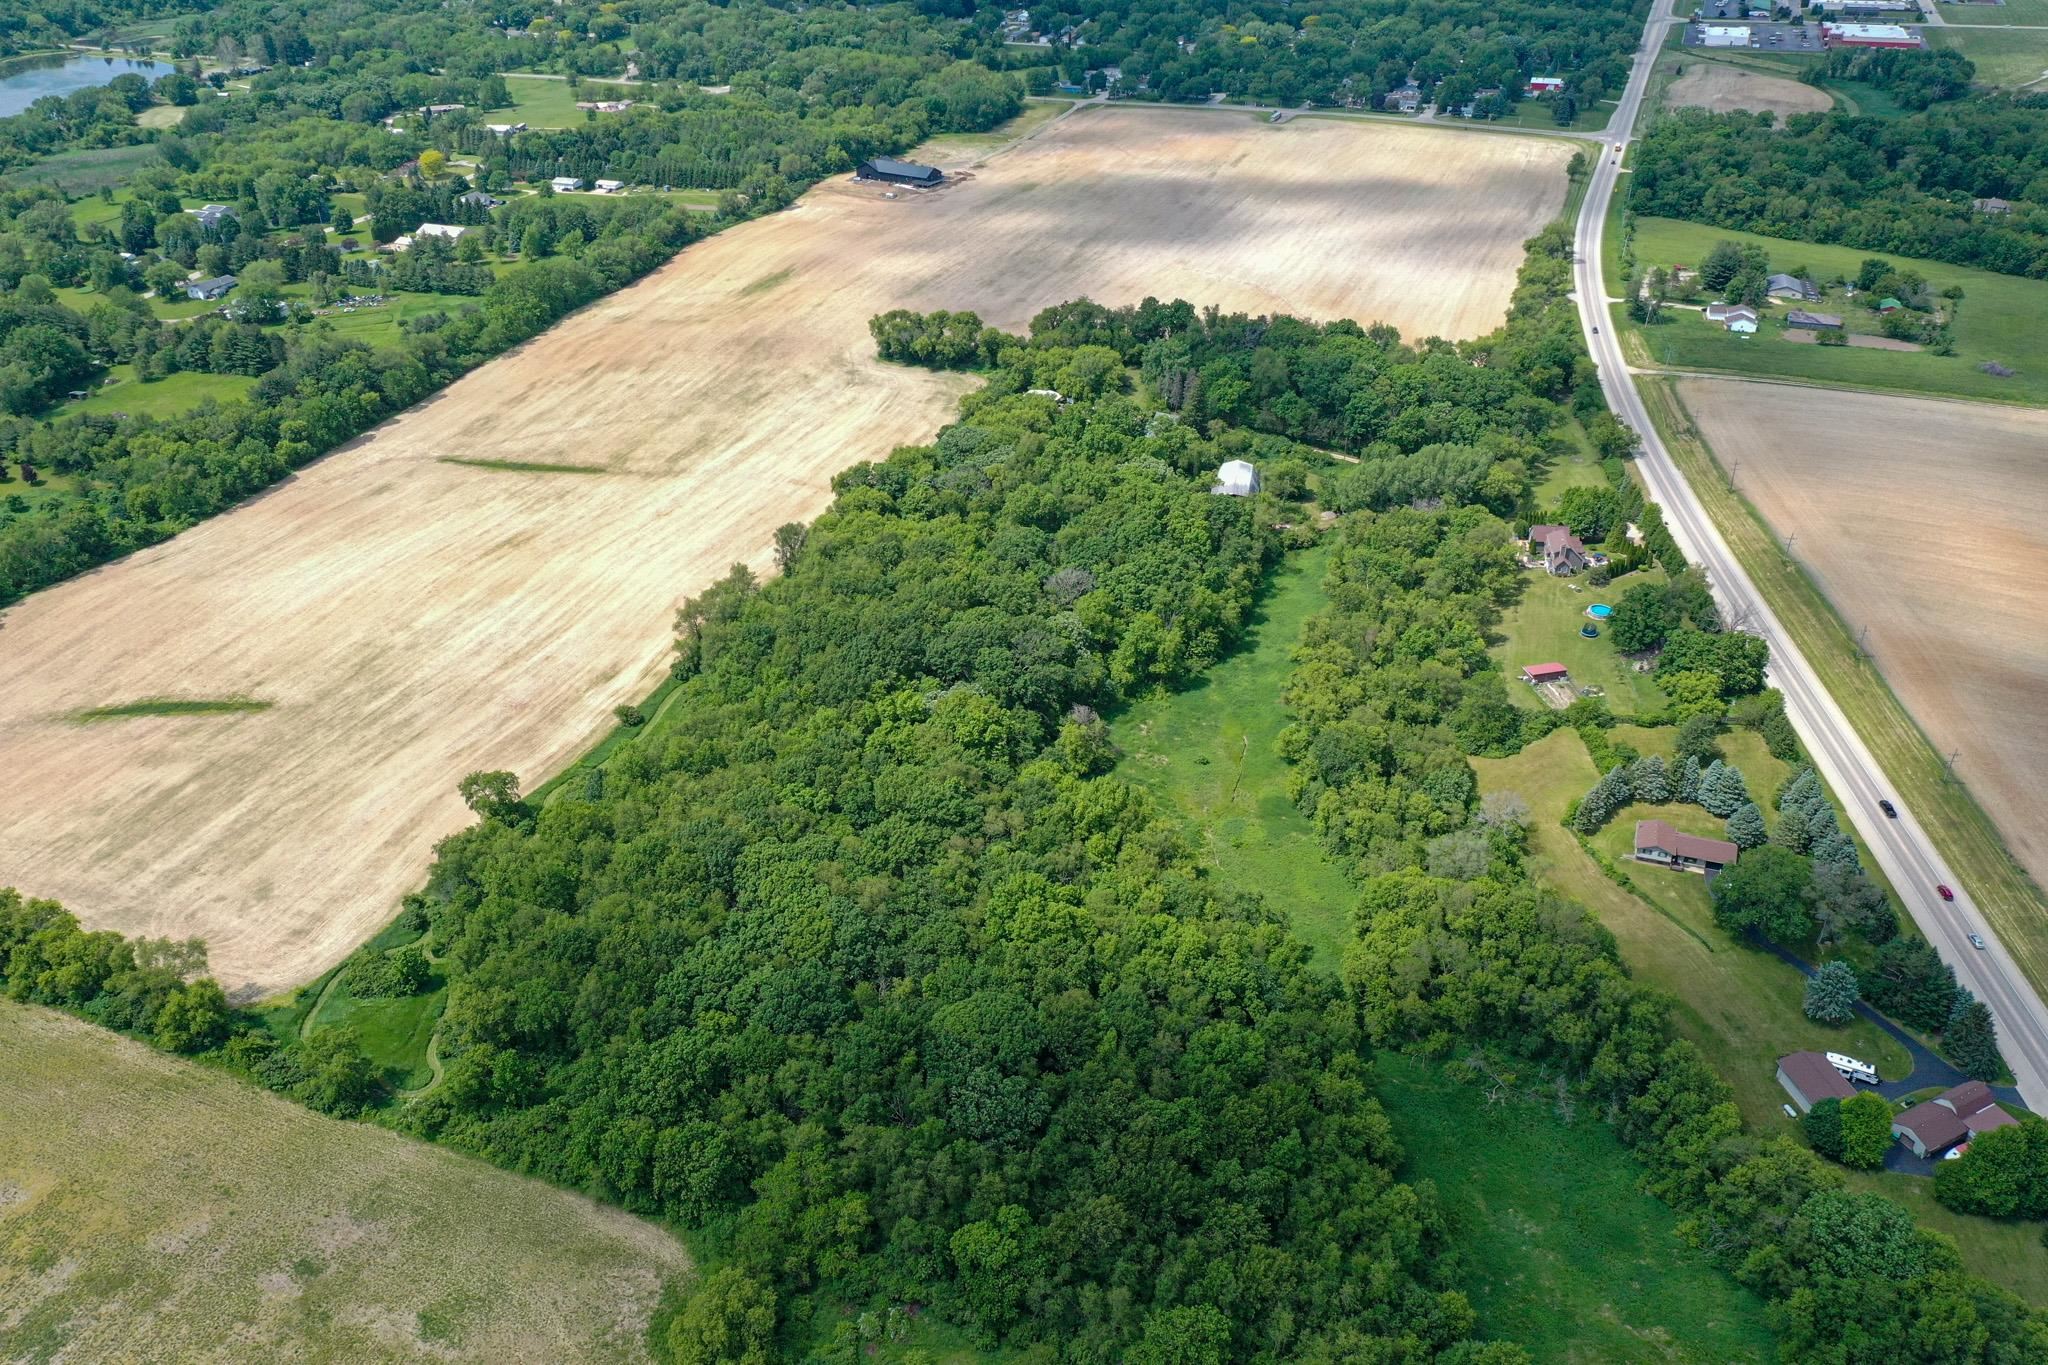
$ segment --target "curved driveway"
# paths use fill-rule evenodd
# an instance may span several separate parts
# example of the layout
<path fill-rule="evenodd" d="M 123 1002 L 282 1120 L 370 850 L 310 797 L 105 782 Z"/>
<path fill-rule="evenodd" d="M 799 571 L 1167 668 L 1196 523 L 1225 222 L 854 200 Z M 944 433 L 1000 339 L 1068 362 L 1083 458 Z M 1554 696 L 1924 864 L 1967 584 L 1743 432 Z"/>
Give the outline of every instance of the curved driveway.
<path fill-rule="evenodd" d="M 1638 468 L 1682 549 L 1707 571 L 1727 619 L 1747 621 L 1771 647 L 1770 681 L 1784 693 L 1788 718 L 1923 934 L 1955 969 L 1959 982 L 1989 1006 L 1997 1022 L 2001 1047 L 2029 1109 L 2048 1113 L 2048 1014 L 1911 811 L 1886 820 L 1876 805 L 1889 791 L 1880 768 L 1746 574 L 1677 469 L 1652 424 L 1614 334 L 1606 303 L 1601 264 L 1606 213 L 1621 171 L 1619 159 L 1641 109 L 1655 57 L 1672 16 L 1673 0 L 1656 0 L 1626 90 L 1605 134 L 1576 228 L 1575 288 L 1582 320 L 1588 345 L 1611 408 L 1641 436 Z M 1945 883 L 1957 893 L 1954 903 L 1941 901 L 1934 888 Z M 1989 948 L 1978 951 L 1967 940 L 1972 931 L 1982 936 Z"/>

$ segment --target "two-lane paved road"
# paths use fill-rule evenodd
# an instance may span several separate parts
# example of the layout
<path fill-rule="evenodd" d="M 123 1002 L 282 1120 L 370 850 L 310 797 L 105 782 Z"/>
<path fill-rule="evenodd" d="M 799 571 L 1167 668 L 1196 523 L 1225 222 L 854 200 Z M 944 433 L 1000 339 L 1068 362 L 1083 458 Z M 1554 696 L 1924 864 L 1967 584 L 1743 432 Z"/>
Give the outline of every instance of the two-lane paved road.
<path fill-rule="evenodd" d="M 1618 160 L 1641 110 L 1654 60 L 1671 17 L 1673 0 L 1656 0 L 1625 93 L 1602 141 L 1607 145 L 1592 176 L 1576 227 L 1575 288 L 1587 341 L 1611 408 L 1641 436 L 1640 473 L 1683 550 L 1707 571 L 1727 619 L 1747 621 L 1771 646 L 1770 681 L 1784 693 L 1788 718 L 1922 932 L 1955 969 L 1958 981 L 1988 1005 L 1997 1022 L 2001 1046 L 2029 1108 L 2048 1113 L 2048 1014 L 1909 808 L 1896 820 L 1884 818 L 1876 803 L 1889 794 L 1883 772 L 1747 575 L 1677 469 L 1651 422 L 1624 359 L 1606 308 L 1601 265 L 1605 216 L 1622 169 Z M 1935 888 L 1944 883 L 1956 892 L 1954 903 L 1942 901 Z M 1989 947 L 1976 950 L 1967 938 L 1974 931 Z"/>

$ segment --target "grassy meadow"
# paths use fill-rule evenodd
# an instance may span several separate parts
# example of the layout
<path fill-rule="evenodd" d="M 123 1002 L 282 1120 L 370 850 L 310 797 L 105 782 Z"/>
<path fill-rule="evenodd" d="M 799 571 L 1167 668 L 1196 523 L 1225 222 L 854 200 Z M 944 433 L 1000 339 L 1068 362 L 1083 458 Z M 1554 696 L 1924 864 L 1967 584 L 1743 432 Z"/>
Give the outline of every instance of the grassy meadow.
<path fill-rule="evenodd" d="M 1487 1336 L 1517 1340 L 1535 1360 L 1621 1365 L 1673 1362 L 1725 1365 L 1775 1360 L 1773 1340 L 1764 1325 L 1764 1304 L 1678 1240 L 1675 1214 L 1638 1190 L 1635 1164 L 1608 1127 L 1582 1108 L 1567 1123 L 1551 1104 L 1523 1093 L 1490 1105 L 1480 1084 L 1457 1078 L 1456 1069 L 1384 1052 L 1375 1061 L 1376 1090 L 1408 1155 L 1403 1177 L 1432 1179 L 1442 1196 L 1465 1267 L 1464 1281 Z"/>
<path fill-rule="evenodd" d="M 646 1361 L 646 1329 L 664 1290 L 690 1276 L 688 1252 L 669 1234 L 616 1209 L 374 1126 L 329 1119 L 235 1079 L 55 1012 L 0 1002 L 0 1055 L 8 1058 L 8 1087 L 0 1111 L 0 1356 L 19 1361 L 224 1358 L 338 1362 L 404 1359 Z"/>
<path fill-rule="evenodd" d="M 585 122 L 591 112 L 576 108 L 578 101 L 591 102 L 633 97 L 633 87 L 610 85 L 589 79 L 574 86 L 566 80 L 532 76 L 509 75 L 504 78 L 514 102 L 511 108 L 491 111 L 488 121 L 506 123 L 524 122 L 535 128 L 561 128 Z"/>
<path fill-rule="evenodd" d="M 2038 28 L 2002 28 L 1981 26 L 1964 28 L 1927 30 L 1933 45 L 1959 50 L 1975 65 L 1977 84 L 2014 88 L 2029 87 L 2029 93 L 2038 93 L 2038 84 L 2048 72 L 2048 33 Z M 2048 17 L 2036 16 L 2019 22 L 2048 27 Z M 1977 7 L 1949 6 L 1949 14 L 1959 9 Z"/>
<path fill-rule="evenodd" d="M 2048 25 L 2048 0 L 2006 0 L 1999 4 L 1971 3 L 1949 3 L 1939 0 L 1941 14 L 1948 24 L 1979 27 L 2015 25 L 2034 26 Z"/>
<path fill-rule="evenodd" d="M 1739 338 L 1674 309 L 1674 320 L 1651 327 L 1634 327 L 1616 305 L 1613 323 L 1640 337 L 1643 359 L 1669 368 L 1802 379 L 1817 383 L 2033 404 L 2048 403 L 2048 330 L 2039 325 L 2048 312 L 2048 283 L 1859 248 L 1810 244 L 1659 218 L 1636 219 L 1634 252 L 1641 271 L 1657 264 L 1698 263 L 1717 240 L 1759 244 L 1769 252 L 1772 270 L 1807 269 L 1820 278 L 1855 274 L 1863 259 L 1878 256 L 1921 274 L 1937 292 L 1953 284 L 1966 291 L 1954 326 L 1955 356 L 1789 343 L 1776 334 L 1776 323 L 1767 321 L 1753 338 Z M 1619 268 L 1619 231 L 1610 230 L 1609 291 L 1618 295 L 1627 289 Z M 1985 361 L 1997 361 L 2018 372 L 2002 380 L 1977 369 Z M 1841 313 L 1839 301 L 1818 306 Z M 1765 316 L 1782 316 L 1783 302 Z"/>
<path fill-rule="evenodd" d="M 1768 1360 L 1772 1351 L 1759 1304 L 1677 1242 L 1672 1212 L 1638 1190 L 1639 1168 L 1608 1130 L 1583 1113 L 1569 1126 L 1539 1105 L 1523 1106 L 1507 1121 L 1477 1113 L 1484 1103 L 1426 1062 L 1383 1053 L 1378 1062 L 1380 1092 L 1409 1156 L 1408 1174 L 1438 1181 L 1468 1257 L 1461 1283 L 1474 1300 L 1485 1335 L 1526 1342 L 1538 1360 L 1599 1362 Z M 1287 766 L 1273 746 L 1288 718 L 1279 698 L 1302 627 L 1323 602 L 1320 584 L 1327 551 L 1294 554 L 1277 570 L 1250 636 L 1194 688 L 1141 699 L 1110 719 L 1122 757 L 1116 775 L 1154 794 L 1204 849 L 1222 878 L 1283 910 L 1320 965 L 1334 967 L 1350 934 L 1347 915 L 1356 893 L 1287 796 Z M 1586 782 L 1566 784 L 1572 796 L 1591 784 L 1591 763 L 1579 748 Z"/>

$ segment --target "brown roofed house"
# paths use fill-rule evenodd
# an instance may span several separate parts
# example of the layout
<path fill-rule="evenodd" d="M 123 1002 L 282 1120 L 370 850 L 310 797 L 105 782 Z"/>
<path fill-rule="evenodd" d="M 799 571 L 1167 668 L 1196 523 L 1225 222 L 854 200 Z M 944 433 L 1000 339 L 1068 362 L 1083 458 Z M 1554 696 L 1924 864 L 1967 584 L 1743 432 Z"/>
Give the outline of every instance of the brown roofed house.
<path fill-rule="evenodd" d="M 1554 575 L 1569 575 L 1584 569 L 1589 561 L 1582 540 L 1564 525 L 1533 525 L 1528 532 L 1528 553 L 1533 558 L 1540 558 L 1546 571 Z"/>
<path fill-rule="evenodd" d="M 1948 1108 L 1936 1102 L 1930 1101 L 1915 1106 L 1894 1117 L 1891 1127 L 1892 1133 L 1917 1156 L 1924 1158 L 1937 1155 L 1965 1139 L 1970 1131 L 1964 1121 Z"/>
<path fill-rule="evenodd" d="M 1996 1128 L 2016 1125 L 2018 1120 L 1997 1104 L 1988 1086 L 1983 1081 L 1971 1080 L 1958 1085 L 1935 1097 L 1932 1103 L 1947 1109 L 1959 1118 L 1972 1136 Z"/>
<path fill-rule="evenodd" d="M 1740 848 L 1732 842 L 1681 833 L 1663 820 L 1644 820 L 1637 822 L 1634 847 L 1636 859 L 1680 870 L 1714 873 L 1737 862 Z"/>
<path fill-rule="evenodd" d="M 1800 1051 L 1781 1057 L 1778 1061 L 1776 1078 L 1803 1113 L 1823 1099 L 1845 1100 L 1854 1094 L 1854 1087 L 1820 1052 Z"/>

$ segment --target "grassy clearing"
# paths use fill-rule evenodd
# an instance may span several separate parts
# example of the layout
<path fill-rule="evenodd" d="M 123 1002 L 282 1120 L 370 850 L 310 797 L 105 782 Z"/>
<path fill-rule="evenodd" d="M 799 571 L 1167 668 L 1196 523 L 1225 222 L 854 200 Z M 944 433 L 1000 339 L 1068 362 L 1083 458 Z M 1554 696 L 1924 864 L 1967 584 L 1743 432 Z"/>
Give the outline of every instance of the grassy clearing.
<path fill-rule="evenodd" d="M 0 1107 L 0 1336 L 9 1360 L 124 1359 L 187 1359 L 238 1358 L 344 1362 L 400 1359 L 645 1361 L 644 1335 L 663 1287 L 689 1275 L 688 1253 L 670 1234 L 612 1208 L 373 1126 L 333 1121 L 231 1078 L 59 1014 L 0 1002 L 0 1057 L 7 1058 L 7 1102 Z"/>
<path fill-rule="evenodd" d="M 224 403 L 244 397 L 255 384 L 255 378 L 184 370 L 152 381 L 138 380 L 130 363 L 111 367 L 107 381 L 86 398 L 67 402 L 53 411 L 51 416 L 132 414 L 163 418 L 178 415 L 209 399 Z"/>
<path fill-rule="evenodd" d="M 77 712 L 74 718 L 82 723 L 145 716 L 176 716 L 247 713 L 267 710 L 274 706 L 272 702 L 247 698 L 201 699 L 150 698 L 122 704 L 93 708 Z"/>
<path fill-rule="evenodd" d="M 1729 1280 L 1677 1238 L 1674 1213 L 1639 1190 L 1635 1166 L 1610 1130 L 1584 1111 L 1567 1124 L 1546 1104 L 1523 1097 L 1490 1107 L 1479 1087 L 1456 1080 L 1445 1068 L 1402 1055 L 1382 1054 L 1375 1060 L 1376 1090 L 1408 1153 L 1404 1177 L 1433 1179 L 1441 1193 L 1468 1270 L 1464 1279 L 1485 1336 L 1519 1341 L 1540 1362 L 1762 1362 L 1775 1359 L 1761 1301 Z"/>
<path fill-rule="evenodd" d="M 1260 601 L 1253 631 L 1240 648 L 1187 690 L 1140 699 L 1112 718 L 1112 733 L 1124 754 L 1116 773 L 1157 796 L 1163 809 L 1184 814 L 1190 835 L 1232 885 L 1259 893 L 1287 915 L 1296 935 L 1311 946 L 1318 965 L 1334 973 L 1350 935 L 1349 911 L 1358 894 L 1339 868 L 1325 856 L 1311 825 L 1288 798 L 1286 765 L 1275 745 L 1288 717 L 1279 699 L 1304 623 L 1324 602 L 1321 586 L 1329 552 L 1318 548 L 1287 559 Z"/>
<path fill-rule="evenodd" d="M 1065 100 L 1032 100 L 1020 114 L 991 130 L 980 133 L 943 133 L 934 135 L 907 154 L 909 160 L 944 166 L 972 164 L 1018 139 L 1030 135 L 1071 108 L 1073 102 Z"/>
<path fill-rule="evenodd" d="M 1585 614 L 1590 603 L 1615 603 L 1621 594 L 1636 584 L 1663 582 L 1666 576 L 1660 569 L 1646 569 L 1627 575 L 1603 589 L 1590 586 L 1583 575 L 1565 579 L 1533 570 L 1523 574 L 1523 597 L 1505 613 L 1498 627 L 1500 641 L 1488 650 L 1501 665 L 1513 704 L 1528 709 L 1542 709 L 1546 703 L 1520 676 L 1525 664 L 1561 662 L 1569 669 L 1575 686 L 1602 688 L 1612 710 L 1626 715 L 1660 710 L 1668 702 L 1650 675 L 1635 672 L 1631 663 L 1616 650 L 1604 630 L 1598 639 L 1586 639 L 1579 631 L 1591 621 Z"/>
<path fill-rule="evenodd" d="M 2014 1292 L 2033 1305 L 2048 1303 L 2048 1249 L 2043 1248 L 2040 1223 L 1997 1220 L 1952 1212 L 1935 1201 L 1932 1180 L 1879 1173 L 1846 1172 L 1851 1190 L 1879 1194 L 1906 1206 L 1922 1226 L 1956 1239 L 1967 1269 Z"/>
<path fill-rule="evenodd" d="M 1941 3 L 1941 13 L 1947 24 L 1981 27 L 2011 25 L 2048 25 L 2048 0 L 2005 0 L 2004 4 Z"/>
<path fill-rule="evenodd" d="M 1995 828 L 1964 786 L 1948 781 L 1943 762 L 1872 665 L 1858 653 L 1851 634 L 1805 571 L 1782 554 L 1776 538 L 1750 505 L 1731 489 L 1668 380 L 1650 379 L 1639 385 L 1651 416 L 1679 468 L 1751 578 L 1873 754 L 1901 802 L 1910 805 L 2036 991 L 2048 991 L 2048 901 L 2010 856 Z"/>
<path fill-rule="evenodd" d="M 1938 291 L 1955 283 L 1966 291 L 1954 326 L 1956 356 L 1791 344 L 1770 333 L 1771 324 L 1745 340 L 1687 317 L 1653 327 L 1636 328 L 1615 308 L 1615 326 L 1635 329 L 1652 362 L 1674 368 L 1804 379 L 1819 383 L 2035 404 L 2048 403 L 2048 333 L 2038 323 L 2048 312 L 2048 283 L 1859 248 L 1810 244 L 1659 218 L 1638 218 L 1635 227 L 1635 253 L 1640 271 L 1656 264 L 1697 263 L 1717 240 L 1730 239 L 1765 247 L 1774 270 L 1807 269 L 1822 277 L 1855 274 L 1862 260 L 1876 255 L 1918 272 Z M 1610 231 L 1607 279 L 1610 294 L 1620 296 L 1628 287 L 1619 270 L 1619 231 Z M 2019 371 L 2009 379 L 1994 378 L 1976 368 L 1983 361 L 1997 361 Z"/>
<path fill-rule="evenodd" d="M 481 469 L 508 472 L 594 475 L 612 472 L 603 466 L 574 464 L 453 457 L 439 457 L 438 463 L 450 464 Z"/>
<path fill-rule="evenodd" d="M 1864 1020 L 1837 1030 L 1807 1020 L 1800 1009 L 1803 986 L 1797 971 L 1772 955 L 1739 946 L 1713 923 L 1703 878 L 1630 864 L 1622 867 L 1637 890 L 1633 892 L 1610 880 L 1558 820 L 1567 802 L 1588 790 L 1598 775 L 1576 732 L 1558 731 L 1510 759 L 1473 759 L 1483 791 L 1512 790 L 1528 801 L 1532 809 L 1531 866 L 1535 874 L 1565 895 L 1591 908 L 1614 936 L 1632 973 L 1674 997 L 1674 1023 L 1730 1084 L 1747 1125 L 1762 1132 L 1789 1131 L 1774 1073 L 1776 1057 L 1799 1048 L 1846 1050 L 1876 1063 L 1886 1076 L 1904 1076 L 1911 1066 L 1905 1050 Z M 1600 836 L 1610 855 L 1627 845 L 1638 810 L 1619 813 Z M 1718 833 L 1698 808 L 1662 807 L 1656 813 L 1693 832 Z"/>
<path fill-rule="evenodd" d="M 1927 29 L 1934 44 L 1959 50 L 1976 66 L 1977 83 L 2010 88 L 2028 87 L 2030 93 L 2037 93 L 2044 77 L 2048 77 L 2048 32 L 1977 27 L 1962 29 Z M 2036 18 L 2029 22 L 2042 24 L 2048 21 Z"/>
<path fill-rule="evenodd" d="M 92 194 L 103 186 L 120 187 L 130 182 L 136 173 L 158 159 L 160 153 L 153 143 L 117 147 L 88 149 L 61 153 L 8 173 L 10 181 L 17 185 L 54 185 L 71 194 Z"/>
<path fill-rule="evenodd" d="M 586 80 L 575 86 L 565 80 L 513 75 L 504 78 L 514 102 L 505 117 L 492 117 L 496 122 L 524 122 L 535 128 L 561 128 L 583 123 L 590 117 L 590 112 L 576 108 L 577 102 L 633 98 L 633 88 Z"/>
<path fill-rule="evenodd" d="M 343 981 L 322 997 L 312 1017 L 312 1028 L 355 1027 L 366 1055 L 380 1068 L 385 1083 L 392 1091 L 417 1090 L 434 1078 L 428 1055 L 429 1044 L 447 1000 L 445 983 L 419 995 L 393 998 L 358 998 Z"/>

